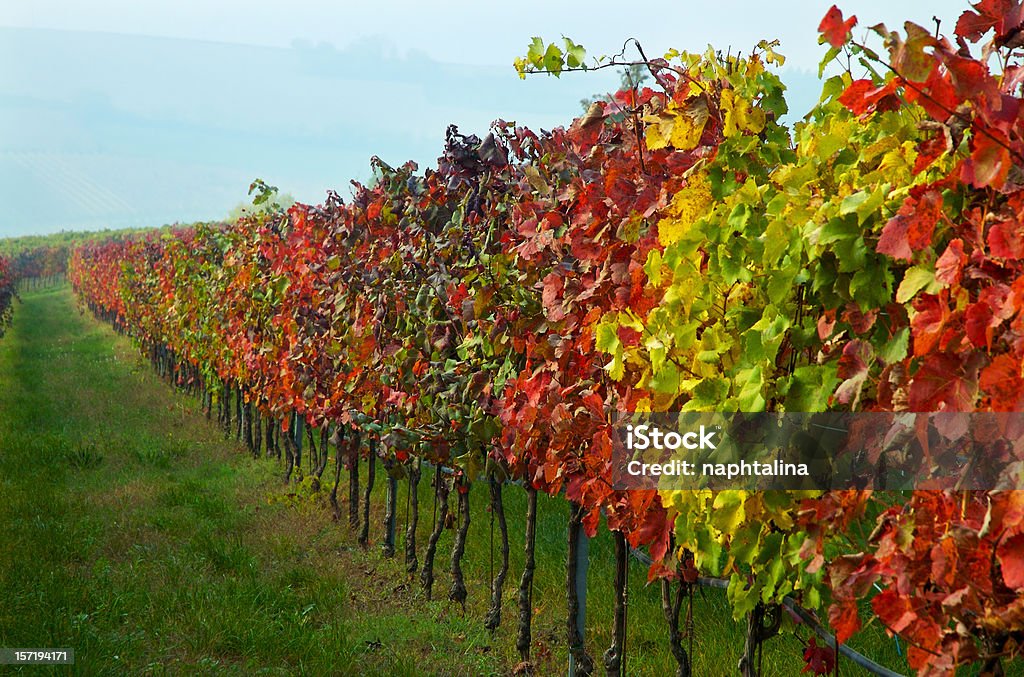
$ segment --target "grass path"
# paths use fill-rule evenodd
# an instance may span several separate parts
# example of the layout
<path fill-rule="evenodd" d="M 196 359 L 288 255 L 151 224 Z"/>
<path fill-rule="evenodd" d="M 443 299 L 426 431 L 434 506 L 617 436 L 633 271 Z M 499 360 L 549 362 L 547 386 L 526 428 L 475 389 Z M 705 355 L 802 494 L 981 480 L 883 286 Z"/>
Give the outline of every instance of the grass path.
<path fill-rule="evenodd" d="M 287 493 L 275 462 L 255 462 L 202 416 L 197 403 L 158 380 L 128 341 L 75 309 L 68 289 L 31 293 L 16 309 L 14 327 L 0 343 L 0 647 L 74 647 L 76 654 L 75 674 L 507 674 L 514 665 L 515 590 L 521 570 L 523 491 L 506 491 L 513 554 L 502 629 L 492 638 L 482 627 L 490 565 L 485 489 L 474 489 L 470 542 L 465 562 L 470 599 L 466 615 L 446 601 L 450 531 L 438 551 L 434 602 L 426 602 L 396 561 L 384 560 L 376 547 L 361 552 L 346 527 L 332 522 L 322 501 Z M 538 536 L 538 564 L 535 594 L 534 651 L 544 675 L 564 672 L 565 502 L 541 497 Z M 672 674 L 657 588 L 644 586 L 645 570 L 632 566 L 628 654 L 630 674 Z M 743 641 L 719 591 L 708 590 L 695 607 L 697 674 L 731 674 Z M 597 662 L 610 640 L 612 547 L 606 533 L 592 542 L 587 641 Z M 765 646 L 765 675 L 796 675 L 803 666 L 799 642 L 789 634 Z M 867 637 L 875 656 L 894 668 L 902 665 L 892 643 L 876 633 Z M 430 525 L 430 487 L 421 482 L 420 545 L 425 544 Z M 400 521 L 405 503 L 404 486 L 399 498 Z M 377 496 L 383 500 L 384 482 L 378 478 Z"/>
<path fill-rule="evenodd" d="M 441 651 L 426 656 L 402 651 L 391 638 L 404 635 L 411 644 L 444 646 L 450 634 L 467 633 L 468 622 L 456 618 L 439 625 L 429 618 L 417 619 L 393 600 L 383 604 L 349 584 L 352 557 L 340 556 L 339 529 L 314 508 L 267 501 L 280 486 L 273 463 L 256 463 L 202 418 L 195 402 L 156 380 L 129 343 L 73 308 L 70 293 L 64 290 L 28 295 L 16 310 L 16 323 L 0 346 L 0 647 L 58 646 L 76 649 L 75 674 L 401 674 L 486 672 L 498 668 L 494 660 Z"/>

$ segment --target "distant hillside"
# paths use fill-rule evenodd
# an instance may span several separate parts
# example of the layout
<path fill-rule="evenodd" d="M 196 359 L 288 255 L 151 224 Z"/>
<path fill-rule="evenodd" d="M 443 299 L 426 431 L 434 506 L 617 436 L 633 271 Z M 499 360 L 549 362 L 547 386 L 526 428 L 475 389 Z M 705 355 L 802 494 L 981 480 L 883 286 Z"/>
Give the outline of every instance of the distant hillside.
<path fill-rule="evenodd" d="M 565 123 L 579 111 L 579 99 L 615 84 L 614 73 L 519 81 L 512 68 L 442 64 L 414 54 L 397 57 L 375 42 L 344 49 L 298 44 L 288 49 L 97 33 L 0 28 L 0 148 L 0 236 L 109 227 L 149 226 L 221 217 L 244 198 L 250 181 L 259 176 L 306 201 L 320 201 L 329 187 L 346 194 L 349 180 L 369 178 L 368 158 L 374 154 L 395 165 L 411 158 L 423 164 L 436 162 L 448 122 L 479 133 L 498 117 L 544 128 Z"/>

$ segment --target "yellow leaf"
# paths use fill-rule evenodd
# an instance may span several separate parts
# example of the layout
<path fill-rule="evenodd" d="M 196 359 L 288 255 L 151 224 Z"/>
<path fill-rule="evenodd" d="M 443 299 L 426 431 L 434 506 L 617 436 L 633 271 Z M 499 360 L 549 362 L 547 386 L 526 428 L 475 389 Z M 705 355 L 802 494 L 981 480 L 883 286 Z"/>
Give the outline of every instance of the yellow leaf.
<path fill-rule="evenodd" d="M 723 113 L 724 121 L 723 135 L 728 137 L 745 132 L 758 133 L 763 129 L 765 122 L 765 112 L 751 106 L 750 102 L 736 95 L 734 90 L 727 89 L 722 91 L 720 106 Z"/>
<path fill-rule="evenodd" d="M 706 215 L 713 203 L 708 176 L 705 172 L 697 172 L 690 176 L 686 185 L 675 194 L 667 210 L 668 216 L 659 221 L 659 242 L 666 247 L 679 241 L 688 233 L 692 225 L 699 219 Z"/>
<path fill-rule="evenodd" d="M 621 343 L 616 348 L 612 360 L 604 367 L 608 372 L 611 379 L 615 381 L 618 381 L 622 379 L 624 375 L 624 368 L 623 349 Z"/>
<path fill-rule="evenodd" d="M 700 140 L 704 126 L 703 122 L 698 126 L 697 122 L 687 115 L 681 115 L 676 118 L 672 131 L 671 142 L 674 147 L 680 150 L 690 150 L 696 147 Z"/>
<path fill-rule="evenodd" d="M 644 133 L 646 144 L 648 150 L 658 150 L 664 148 L 668 145 L 668 140 L 662 133 L 660 124 L 653 124 L 646 127 Z"/>
<path fill-rule="evenodd" d="M 665 246 L 669 246 L 682 239 L 689 229 L 690 224 L 678 219 L 672 219 L 666 218 L 659 221 L 658 228 L 659 242 Z"/>

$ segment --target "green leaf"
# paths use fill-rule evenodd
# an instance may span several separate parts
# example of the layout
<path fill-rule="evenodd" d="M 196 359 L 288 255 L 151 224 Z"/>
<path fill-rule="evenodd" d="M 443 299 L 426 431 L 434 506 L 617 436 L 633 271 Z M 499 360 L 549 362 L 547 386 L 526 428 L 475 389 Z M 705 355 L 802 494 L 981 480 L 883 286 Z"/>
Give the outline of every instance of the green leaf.
<path fill-rule="evenodd" d="M 793 227 L 783 218 L 779 218 L 769 222 L 765 234 L 765 241 L 764 264 L 768 266 L 775 264 L 794 247 L 792 240 Z"/>
<path fill-rule="evenodd" d="M 569 68 L 576 68 L 580 67 L 585 68 L 586 51 L 583 46 L 575 43 L 567 37 L 563 37 L 565 45 L 566 63 Z"/>
<path fill-rule="evenodd" d="M 887 364 L 893 364 L 906 358 L 908 351 L 909 331 L 909 327 L 903 327 L 892 336 L 877 352 L 878 356 Z"/>
<path fill-rule="evenodd" d="M 543 66 L 545 70 L 559 77 L 563 67 L 563 51 L 556 45 L 552 42 L 547 48 L 544 54 L 543 61 Z"/>
<path fill-rule="evenodd" d="M 545 49 L 545 45 L 541 37 L 533 37 L 528 49 L 527 56 L 527 60 L 533 65 L 538 68 L 542 68 L 543 64 Z"/>
<path fill-rule="evenodd" d="M 674 394 L 678 392 L 680 383 L 678 367 L 670 360 L 664 360 L 660 369 L 654 372 L 650 381 L 650 388 L 655 392 L 667 394 Z"/>
<path fill-rule="evenodd" d="M 768 296 L 772 303 L 780 305 L 794 290 L 793 275 L 788 274 L 784 271 L 773 271 L 770 277 L 768 287 Z"/>
<path fill-rule="evenodd" d="M 713 507 L 710 517 L 710 523 L 724 534 L 733 534 L 745 516 L 744 506 L 745 492 L 730 490 L 724 490 L 715 496 Z"/>
<path fill-rule="evenodd" d="M 824 71 L 827 67 L 838 55 L 841 51 L 839 47 L 830 47 L 830 48 L 822 59 L 819 64 L 818 77 L 819 79 L 823 77 Z M 823 92 L 823 99 L 824 101 L 826 92 Z"/>
<path fill-rule="evenodd" d="M 721 574 L 722 564 L 721 560 L 722 550 L 722 546 L 717 540 L 713 539 L 706 529 L 701 529 L 696 531 L 697 548 L 694 553 L 695 565 L 700 569 L 708 571 L 710 574 L 716 576 Z"/>
<path fill-rule="evenodd" d="M 595 339 L 595 348 L 603 353 L 614 354 L 616 350 L 621 348 L 621 343 L 618 337 L 616 323 L 606 321 L 597 325 Z"/>
<path fill-rule="evenodd" d="M 785 408 L 787 412 L 812 412 L 825 411 L 828 406 L 828 401 L 838 381 L 836 374 L 837 366 L 835 362 L 824 365 L 805 365 L 796 368 L 789 379 L 785 402 Z"/>
<path fill-rule="evenodd" d="M 818 244 L 830 244 L 841 241 L 853 239 L 859 236 L 863 231 L 850 219 L 836 218 L 832 218 L 822 227 L 820 236 L 818 240 Z"/>
<path fill-rule="evenodd" d="M 753 586 L 748 586 L 743 577 L 734 574 L 730 579 L 727 589 L 727 597 L 732 607 L 732 612 L 735 619 L 741 618 L 752 611 L 756 606 L 760 591 L 756 581 Z"/>
<path fill-rule="evenodd" d="M 740 370 L 735 379 L 735 383 L 739 388 L 739 393 L 737 397 L 737 402 L 740 412 L 759 412 L 764 410 L 766 403 L 763 393 L 764 381 L 762 370 L 760 366 Z"/>
<path fill-rule="evenodd" d="M 614 381 L 618 381 L 622 379 L 624 375 L 624 368 L 623 353 L 621 345 L 620 343 L 618 347 L 615 351 L 613 358 L 605 368 L 608 371 L 610 376 Z"/>
<path fill-rule="evenodd" d="M 897 303 L 906 303 L 912 298 L 922 289 L 931 284 L 935 284 L 935 271 L 918 266 L 914 266 L 907 270 L 897 290 L 896 299 Z"/>
<path fill-rule="evenodd" d="M 870 194 L 864 189 L 846 197 L 841 201 L 839 213 L 845 215 L 852 213 L 857 212 L 863 203 L 866 202 Z"/>
<path fill-rule="evenodd" d="M 663 260 L 660 251 L 656 249 L 652 249 L 648 255 L 647 262 L 645 263 L 644 270 L 648 277 L 650 283 L 656 287 L 660 286 L 662 278 L 662 270 Z"/>

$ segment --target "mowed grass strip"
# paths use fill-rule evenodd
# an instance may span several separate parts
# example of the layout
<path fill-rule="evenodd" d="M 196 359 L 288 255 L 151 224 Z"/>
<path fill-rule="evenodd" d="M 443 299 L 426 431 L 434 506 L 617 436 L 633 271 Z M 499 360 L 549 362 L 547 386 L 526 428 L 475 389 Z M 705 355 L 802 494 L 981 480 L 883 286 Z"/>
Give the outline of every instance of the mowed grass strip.
<path fill-rule="evenodd" d="M 470 634 L 475 623 L 454 615 L 441 624 L 427 614 L 417 614 L 401 597 L 367 604 L 349 585 L 356 563 L 344 550 L 343 533 L 319 510 L 303 510 L 267 498 L 283 491 L 273 462 L 255 462 L 204 419 L 197 403 L 157 379 L 129 342 L 78 310 L 68 289 L 27 294 L 17 307 L 14 327 L 0 342 L 0 647 L 73 647 L 77 655 L 73 668 L 21 668 L 25 673 L 124 674 L 478 674 L 500 670 L 497 659 L 485 653 L 451 651 L 451 636 Z"/>
<path fill-rule="evenodd" d="M 521 574 L 525 492 L 511 485 L 505 491 L 513 560 L 505 588 L 502 628 L 493 636 L 483 628 L 491 571 L 498 568 L 497 538 L 492 552 L 486 485 L 473 486 L 470 537 L 464 562 L 469 596 L 466 613 L 447 599 L 452 531 L 445 532 L 437 553 L 433 601 L 427 602 L 402 563 L 407 485 L 400 481 L 397 559 L 387 560 L 380 553 L 386 480 L 379 465 L 369 550 L 360 550 L 346 524 L 333 522 L 322 496 L 283 483 L 276 461 L 255 461 L 203 416 L 196 401 L 159 381 L 129 341 L 77 310 L 69 290 L 29 293 L 16 312 L 15 325 L 0 345 L 0 646 L 62 646 L 76 649 L 75 674 L 509 674 L 519 660 L 515 645 L 517 583 Z M 565 672 L 565 542 L 568 507 L 562 498 L 540 497 L 534 601 L 533 654 L 541 675 Z M 630 567 L 628 673 L 655 676 L 674 673 L 657 585 L 646 586 L 646 569 L 635 563 Z M 743 645 L 743 626 L 733 621 L 722 591 L 704 590 L 694 603 L 694 667 L 697 675 L 733 673 Z M 587 607 L 587 645 L 598 664 L 612 637 L 612 541 L 604 531 L 592 542 Z M 766 644 L 764 674 L 797 675 L 803 666 L 801 642 L 789 633 Z M 856 641 L 859 648 L 897 670 L 906 665 L 876 624 Z M 420 485 L 419 560 L 431 529 L 433 500 L 426 468 Z M 333 459 L 324 479 L 333 478 Z"/>

